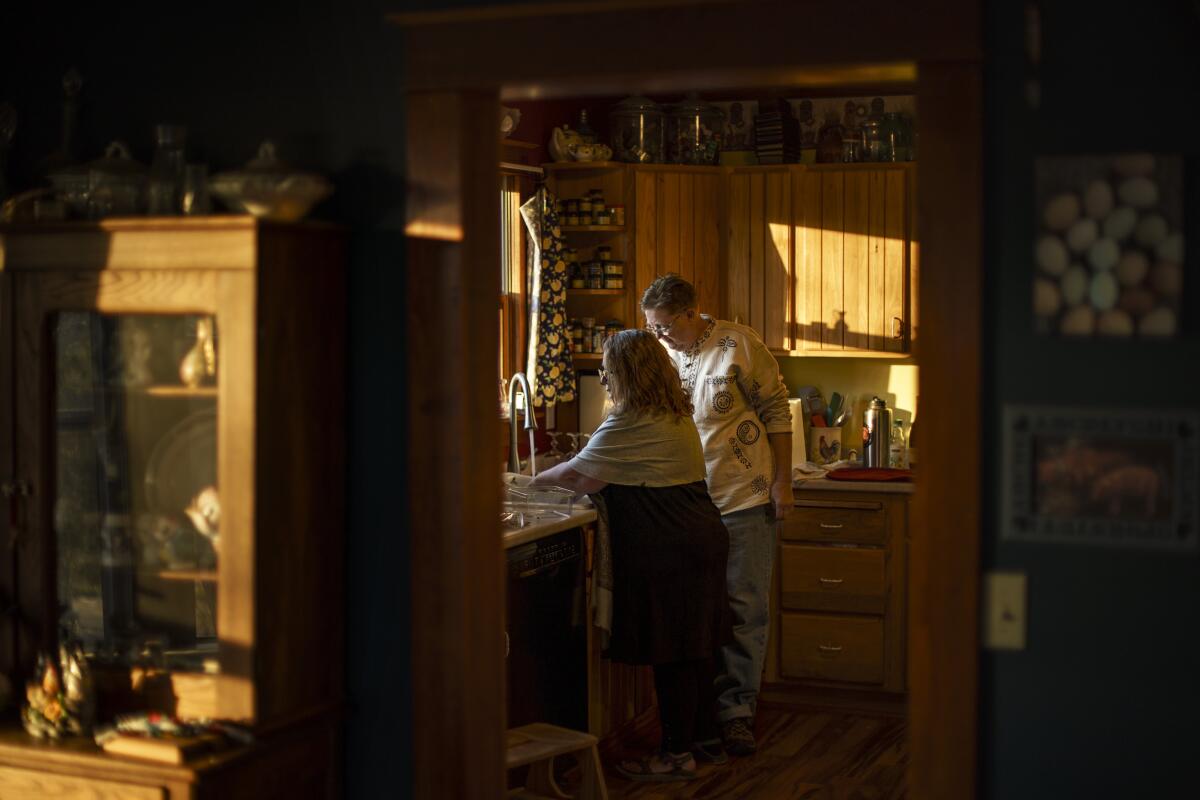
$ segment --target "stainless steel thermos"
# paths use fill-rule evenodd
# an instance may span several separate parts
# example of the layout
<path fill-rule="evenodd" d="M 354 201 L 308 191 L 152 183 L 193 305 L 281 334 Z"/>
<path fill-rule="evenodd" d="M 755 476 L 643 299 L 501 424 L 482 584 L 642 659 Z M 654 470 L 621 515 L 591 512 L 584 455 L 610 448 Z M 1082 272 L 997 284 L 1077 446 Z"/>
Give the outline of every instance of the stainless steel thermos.
<path fill-rule="evenodd" d="M 883 400 L 876 396 L 871 401 L 864 413 L 862 433 L 862 462 L 864 467 L 888 467 L 890 438 L 892 427 L 892 411 Z"/>

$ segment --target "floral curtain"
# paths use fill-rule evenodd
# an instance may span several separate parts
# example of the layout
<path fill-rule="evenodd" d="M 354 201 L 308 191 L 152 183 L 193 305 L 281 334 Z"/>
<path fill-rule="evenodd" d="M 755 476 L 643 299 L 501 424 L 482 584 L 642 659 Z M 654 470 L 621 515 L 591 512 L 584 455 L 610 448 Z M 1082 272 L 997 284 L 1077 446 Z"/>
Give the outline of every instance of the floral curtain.
<path fill-rule="evenodd" d="M 566 313 L 567 274 L 564 242 L 558 222 L 555 197 L 543 187 L 521 207 L 521 213 L 531 237 L 534 266 L 530 296 L 530 333 L 526 375 L 532 386 L 534 406 L 551 406 L 558 402 L 569 402 L 575 400 L 576 382 L 570 346 L 570 335 Z"/>

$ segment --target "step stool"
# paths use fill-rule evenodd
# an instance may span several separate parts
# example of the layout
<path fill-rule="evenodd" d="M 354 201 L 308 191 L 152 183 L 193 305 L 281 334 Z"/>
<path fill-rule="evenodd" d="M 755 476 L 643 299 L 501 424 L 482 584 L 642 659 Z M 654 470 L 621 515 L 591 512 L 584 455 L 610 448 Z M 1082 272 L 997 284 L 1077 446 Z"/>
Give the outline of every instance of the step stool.
<path fill-rule="evenodd" d="M 505 737 L 506 755 L 506 769 L 530 765 L 525 790 L 517 790 L 509 798 L 554 798 L 558 800 L 569 800 L 572 796 L 563 792 L 554 780 L 553 761 L 559 755 L 572 755 L 579 765 L 582 776 L 576 800 L 609 800 L 597 748 L 598 738 L 589 734 L 543 723 L 534 723 L 506 731 Z"/>

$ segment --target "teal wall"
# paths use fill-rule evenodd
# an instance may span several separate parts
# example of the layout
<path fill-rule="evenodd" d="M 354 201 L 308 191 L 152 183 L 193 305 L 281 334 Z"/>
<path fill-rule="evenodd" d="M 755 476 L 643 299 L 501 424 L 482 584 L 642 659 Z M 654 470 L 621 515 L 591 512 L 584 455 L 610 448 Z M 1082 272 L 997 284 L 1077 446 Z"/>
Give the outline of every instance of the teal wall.
<path fill-rule="evenodd" d="M 1200 95 L 1200 6 L 1192 2 L 1042 3 L 1041 109 L 1032 112 L 1025 103 L 1024 3 L 986 3 L 985 146 L 985 400 L 984 568 L 1024 570 L 1028 575 L 1028 647 L 1024 652 L 984 653 L 982 664 L 981 796 L 992 798 L 1091 798 L 1195 796 L 1190 766 L 1200 746 L 1195 720 L 1200 717 L 1200 559 L 1195 555 L 999 541 L 997 528 L 1000 461 L 999 416 L 1005 403 L 1114 407 L 1131 414 L 1176 407 L 1198 408 L 1194 374 L 1200 362 L 1200 307 L 1197 303 L 1197 206 L 1195 107 Z M 1187 156 L 1187 279 L 1182 336 L 1169 342 L 1072 341 L 1034 336 L 1031 312 L 1034 159 L 1041 155 L 1101 154 L 1122 151 L 1176 152 Z"/>

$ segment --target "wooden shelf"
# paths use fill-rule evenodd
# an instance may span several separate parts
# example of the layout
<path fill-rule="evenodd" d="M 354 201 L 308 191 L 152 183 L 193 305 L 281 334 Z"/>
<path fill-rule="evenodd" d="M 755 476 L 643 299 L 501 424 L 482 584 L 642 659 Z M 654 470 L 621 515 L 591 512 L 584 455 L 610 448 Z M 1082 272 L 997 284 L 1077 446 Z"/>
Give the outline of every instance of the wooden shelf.
<path fill-rule="evenodd" d="M 542 145 L 537 143 L 518 140 L 505 137 L 500 138 L 501 146 L 512 147 L 517 149 L 532 150 L 539 149 Z"/>
<path fill-rule="evenodd" d="M 613 225 L 561 225 L 559 230 L 570 232 L 621 232 L 625 231 L 625 226 Z"/>
<path fill-rule="evenodd" d="M 214 583 L 218 582 L 218 573 L 214 570 L 194 570 L 183 569 L 173 570 L 170 569 L 166 570 L 161 570 L 156 573 L 156 577 L 166 580 L 179 581 L 198 581 Z"/>
<path fill-rule="evenodd" d="M 590 162 L 551 162 L 543 164 L 543 168 L 548 172 L 557 171 L 588 170 L 602 170 L 621 169 L 630 165 L 624 162 L 604 161 L 592 161 Z"/>
<path fill-rule="evenodd" d="M 572 356 L 574 364 L 579 367 L 594 369 L 599 367 L 602 362 L 603 353 L 579 353 Z"/>
<path fill-rule="evenodd" d="M 568 297 L 575 296 L 622 296 L 626 294 L 626 289 L 590 289 L 568 288 Z"/>
<path fill-rule="evenodd" d="M 214 386 L 189 387 L 185 386 L 163 385 L 152 385 L 141 387 L 134 387 L 134 391 L 154 397 L 214 398 L 218 397 L 218 388 Z"/>

